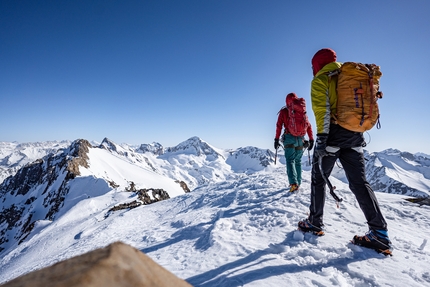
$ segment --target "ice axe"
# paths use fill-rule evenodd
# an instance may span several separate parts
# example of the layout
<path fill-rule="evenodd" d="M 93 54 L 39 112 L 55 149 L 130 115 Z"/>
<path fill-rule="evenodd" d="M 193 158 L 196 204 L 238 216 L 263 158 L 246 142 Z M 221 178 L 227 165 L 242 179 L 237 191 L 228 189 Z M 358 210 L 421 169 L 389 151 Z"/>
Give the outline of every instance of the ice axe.
<path fill-rule="evenodd" d="M 309 141 L 305 140 L 304 139 L 303 148 L 307 149 L 308 153 L 308 161 L 310 167 L 311 164 L 310 155 L 309 144 L 310 146 Z"/>
<path fill-rule="evenodd" d="M 278 150 L 279 147 L 278 147 L 275 152 L 275 157 L 274 164 L 276 165 L 277 158 L 277 154 Z M 283 145 L 281 144 L 279 145 L 282 146 L 283 149 Z"/>
<path fill-rule="evenodd" d="M 332 185 L 328 178 L 324 172 L 322 166 L 322 162 L 323 156 L 320 156 L 318 160 L 319 169 L 322 176 L 330 191 L 330 193 L 332 196 L 336 201 L 337 206 L 339 209 L 339 203 L 342 202 L 343 199 L 338 197 L 335 193 L 334 191 L 336 187 Z"/>

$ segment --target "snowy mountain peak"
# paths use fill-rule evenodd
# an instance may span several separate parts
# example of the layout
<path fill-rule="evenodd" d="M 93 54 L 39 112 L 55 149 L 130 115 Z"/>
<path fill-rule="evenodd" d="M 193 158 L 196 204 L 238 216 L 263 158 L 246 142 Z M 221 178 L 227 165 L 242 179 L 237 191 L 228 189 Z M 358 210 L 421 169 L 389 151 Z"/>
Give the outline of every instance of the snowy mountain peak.
<path fill-rule="evenodd" d="M 379 153 L 382 153 L 388 155 L 397 155 L 401 153 L 401 151 L 397 149 L 391 148 L 389 148 L 383 151 Z"/>
<path fill-rule="evenodd" d="M 120 145 L 107 138 L 104 138 L 102 142 L 98 147 L 106 150 L 114 154 L 115 154 L 126 157 L 133 157 L 133 153 L 135 152 L 134 148 L 131 147 L 126 144 L 124 144 Z"/>
<path fill-rule="evenodd" d="M 141 145 L 138 150 L 139 152 L 144 153 L 148 152 L 153 154 L 156 155 L 162 155 L 164 152 L 164 148 L 160 143 L 154 142 L 151 144 L 141 144 Z"/>
<path fill-rule="evenodd" d="M 120 146 L 118 145 L 114 142 L 107 138 L 104 138 L 102 142 L 99 146 L 99 148 L 103 148 L 110 151 L 115 153 L 122 154 L 124 153 L 124 149 Z"/>
<path fill-rule="evenodd" d="M 169 153 L 177 153 L 192 154 L 200 157 L 201 156 L 205 155 L 206 156 L 212 156 L 213 160 L 223 156 L 219 153 L 211 146 L 209 144 L 202 140 L 198 137 L 194 136 L 183 142 L 174 147 L 167 148 L 166 152 Z"/>

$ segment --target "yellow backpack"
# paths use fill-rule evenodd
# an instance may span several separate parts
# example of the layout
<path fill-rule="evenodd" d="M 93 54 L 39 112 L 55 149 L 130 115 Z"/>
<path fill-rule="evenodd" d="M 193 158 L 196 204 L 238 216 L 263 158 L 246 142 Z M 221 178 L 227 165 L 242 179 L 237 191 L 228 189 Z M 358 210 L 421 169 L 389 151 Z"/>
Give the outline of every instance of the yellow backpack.
<path fill-rule="evenodd" d="M 357 132 L 363 132 L 371 129 L 376 124 L 380 129 L 378 99 L 382 98 L 383 93 L 379 91 L 379 80 L 382 75 L 380 71 L 380 67 L 373 64 L 365 64 L 353 62 L 345 62 L 338 70 L 328 76 L 337 75 L 338 79 L 337 86 L 337 113 L 331 116 L 335 119 L 335 122 L 346 129 Z"/>

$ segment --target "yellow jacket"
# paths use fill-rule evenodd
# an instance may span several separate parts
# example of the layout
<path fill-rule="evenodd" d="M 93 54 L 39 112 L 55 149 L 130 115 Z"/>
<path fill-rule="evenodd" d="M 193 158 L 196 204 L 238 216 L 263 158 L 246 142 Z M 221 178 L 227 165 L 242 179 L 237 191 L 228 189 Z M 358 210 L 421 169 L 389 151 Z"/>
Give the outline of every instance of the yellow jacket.
<path fill-rule="evenodd" d="M 342 63 L 338 62 L 331 62 L 323 67 L 320 71 L 316 74 L 311 83 L 311 97 L 312 109 L 314 113 L 316 122 L 317 130 L 317 134 L 328 134 L 330 129 L 330 124 L 331 114 L 336 114 L 337 95 L 336 91 L 337 81 L 337 76 L 331 77 L 328 76 L 328 72 L 335 71 L 341 67 Z"/>

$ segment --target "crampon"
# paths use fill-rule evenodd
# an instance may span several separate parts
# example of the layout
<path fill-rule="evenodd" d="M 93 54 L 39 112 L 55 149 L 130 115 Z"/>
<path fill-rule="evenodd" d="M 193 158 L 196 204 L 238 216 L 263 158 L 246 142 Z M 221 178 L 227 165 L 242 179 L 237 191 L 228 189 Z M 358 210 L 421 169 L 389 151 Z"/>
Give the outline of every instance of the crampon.
<path fill-rule="evenodd" d="M 316 226 L 310 223 L 308 219 L 304 219 L 306 220 L 299 221 L 298 226 L 298 230 L 302 231 L 303 232 L 308 232 L 313 234 L 317 236 L 322 236 L 325 234 L 321 227 Z"/>
<path fill-rule="evenodd" d="M 376 235 L 377 232 L 372 230 L 368 232 L 363 236 L 359 236 L 355 235 L 351 242 L 353 244 L 371 249 L 373 249 L 377 252 L 382 254 L 386 256 L 392 256 L 392 248 L 391 243 L 388 238 L 389 237 L 381 237 Z"/>

